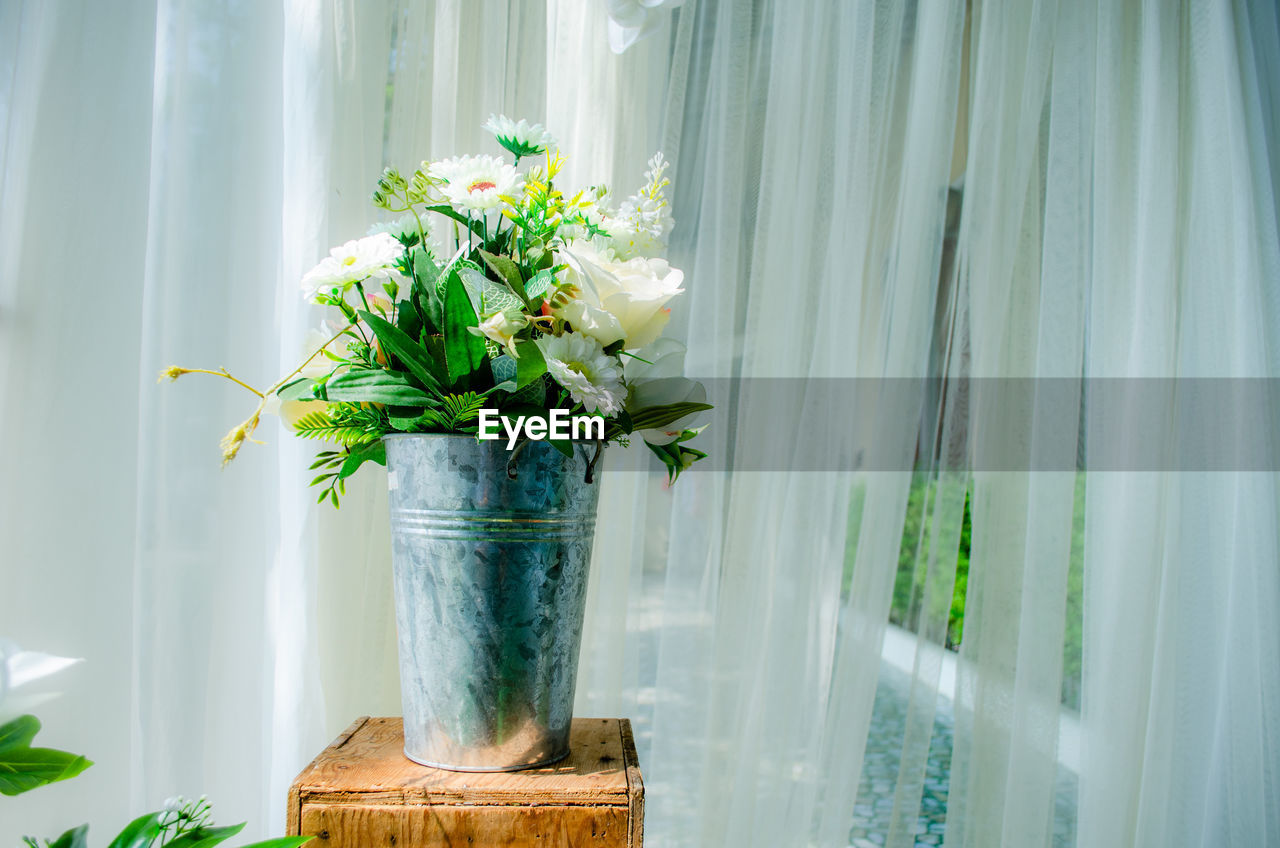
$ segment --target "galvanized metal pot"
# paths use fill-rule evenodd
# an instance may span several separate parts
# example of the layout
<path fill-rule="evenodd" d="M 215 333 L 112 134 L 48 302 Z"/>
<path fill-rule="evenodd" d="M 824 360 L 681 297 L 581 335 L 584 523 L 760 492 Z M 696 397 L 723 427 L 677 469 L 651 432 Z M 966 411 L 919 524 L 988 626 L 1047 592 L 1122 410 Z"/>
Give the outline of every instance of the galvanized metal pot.
<path fill-rule="evenodd" d="M 567 754 L 599 485 L 587 481 L 593 446 L 577 445 L 571 460 L 545 441 L 530 442 L 513 455 L 501 440 L 480 442 L 470 435 L 398 434 L 385 437 L 389 477 L 392 544 L 406 756 L 421 764 L 461 771 L 509 771 L 554 762 Z"/>

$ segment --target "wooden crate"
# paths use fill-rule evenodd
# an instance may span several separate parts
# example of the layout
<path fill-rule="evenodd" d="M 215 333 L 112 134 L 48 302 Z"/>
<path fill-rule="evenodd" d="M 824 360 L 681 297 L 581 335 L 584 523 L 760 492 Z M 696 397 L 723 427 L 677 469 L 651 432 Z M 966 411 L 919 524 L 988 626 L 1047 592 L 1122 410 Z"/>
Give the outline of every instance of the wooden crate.
<path fill-rule="evenodd" d="M 288 834 L 318 836 L 307 848 L 422 848 L 447 845 L 555 848 L 584 845 L 641 848 L 643 836 L 643 785 L 628 719 L 574 719 L 571 734 L 570 757 L 549 767 L 502 773 L 460 773 L 420 766 L 404 757 L 401 718 L 358 718 L 296 778 L 288 797 Z"/>

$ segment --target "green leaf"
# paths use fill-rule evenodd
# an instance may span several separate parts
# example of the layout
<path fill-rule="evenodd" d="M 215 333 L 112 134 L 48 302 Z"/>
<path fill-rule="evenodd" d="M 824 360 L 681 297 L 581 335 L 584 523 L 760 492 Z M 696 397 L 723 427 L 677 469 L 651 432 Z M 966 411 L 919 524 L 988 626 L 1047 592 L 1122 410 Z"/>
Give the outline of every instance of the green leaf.
<path fill-rule="evenodd" d="M 465 215 L 459 212 L 451 206 L 446 204 L 425 206 L 426 211 L 434 212 L 441 214 L 469 227 L 473 233 L 481 238 L 485 235 L 481 222 L 470 219 Z"/>
<path fill-rule="evenodd" d="M 323 387 L 325 399 L 333 401 L 344 401 L 356 403 L 380 403 L 394 405 L 426 406 L 434 404 L 436 400 L 411 383 L 404 374 L 376 369 L 365 369 L 345 372 L 329 380 Z"/>
<path fill-rule="evenodd" d="M 555 280 L 554 275 L 551 270 L 545 269 L 536 273 L 527 283 L 525 289 L 526 295 L 531 305 L 545 297 Z"/>
<path fill-rule="evenodd" d="M 0 794 L 14 796 L 51 783 L 71 778 L 86 770 L 93 763 L 85 757 L 54 749 L 32 748 L 30 744 L 40 729 L 40 722 L 33 716 L 25 715 L 11 721 L 0 727 Z"/>
<path fill-rule="evenodd" d="M 556 439 L 547 439 L 548 442 L 565 456 L 571 459 L 573 458 L 573 444 L 570 440 Z"/>
<path fill-rule="evenodd" d="M 154 812 L 139 817 L 128 824 L 110 844 L 107 848 L 149 848 L 160 835 L 160 822 L 164 812 Z"/>
<path fill-rule="evenodd" d="M 696 412 L 713 409 L 712 405 L 704 403 L 684 402 L 672 404 L 655 406 L 631 413 L 633 430 L 657 429 L 688 415 Z"/>
<path fill-rule="evenodd" d="M 220 827 L 200 827 L 183 834 L 165 844 L 165 848 L 211 848 L 238 834 L 245 826 L 245 822 L 235 825 Z"/>
<path fill-rule="evenodd" d="M 424 321 L 418 309 L 406 303 L 402 303 L 395 313 L 395 327 L 411 339 L 420 339 L 424 328 Z"/>
<path fill-rule="evenodd" d="M 0 753 L 11 748 L 28 747 L 42 726 L 39 720 L 33 715 L 23 715 L 8 722 L 0 727 Z"/>
<path fill-rule="evenodd" d="M 484 250 L 480 250 L 479 254 L 488 266 L 510 287 L 511 291 L 527 305 L 528 301 L 519 267 L 510 257 L 492 254 Z"/>
<path fill-rule="evenodd" d="M 292 836 L 275 838 L 248 844 L 240 848 L 298 848 L 316 838 L 313 836 Z"/>
<path fill-rule="evenodd" d="M 413 266 L 414 277 L 411 289 L 414 304 L 425 321 L 437 332 L 441 330 L 443 321 L 443 306 L 437 291 L 440 269 L 433 258 L 427 251 L 420 249 L 414 252 Z"/>
<path fill-rule="evenodd" d="M 482 397 L 487 397 L 496 392 L 500 392 L 513 393 L 517 390 L 517 386 L 515 380 L 507 380 L 495 384 L 494 386 L 484 392 L 480 393 Z"/>
<path fill-rule="evenodd" d="M 516 348 L 519 357 L 516 361 L 517 370 L 516 375 L 517 388 L 522 388 L 528 385 L 548 371 L 544 356 L 536 343 L 532 341 L 518 342 Z"/>
<path fill-rule="evenodd" d="M 260 842 L 255 842 L 245 845 L 241 845 L 241 848 L 297 848 L 310 842 L 316 836 L 276 836 L 276 839 L 265 839 Z"/>
<path fill-rule="evenodd" d="M 490 279 L 478 268 L 460 265 L 457 271 L 467 290 L 477 315 L 486 315 L 498 311 L 523 309 L 525 303 L 506 286 Z"/>
<path fill-rule="evenodd" d="M 86 848 L 87 844 L 87 839 L 88 823 L 65 832 L 55 840 L 49 844 L 49 848 Z"/>
<path fill-rule="evenodd" d="M 460 276 L 455 271 L 450 273 L 444 297 L 444 339 L 446 360 L 450 382 L 456 384 L 468 378 L 480 367 L 485 355 L 484 339 L 469 332 L 467 328 L 479 326 L 476 313 Z"/>
<path fill-rule="evenodd" d="M 437 367 L 423 348 L 415 340 L 393 325 L 378 316 L 366 311 L 357 313 L 365 320 L 385 349 L 394 355 L 430 391 L 438 394 L 441 390 L 440 383 L 435 372 Z"/>
<path fill-rule="evenodd" d="M 548 378 L 545 374 L 516 391 L 509 400 L 514 403 L 525 403 L 540 407 L 545 406 L 546 386 Z"/>
<path fill-rule="evenodd" d="M 299 377 L 284 384 L 275 392 L 276 396 L 283 400 L 306 400 L 315 399 L 312 390 L 315 381 L 305 377 Z"/>
<path fill-rule="evenodd" d="M 490 367 L 495 382 L 499 383 L 507 381 L 515 381 L 517 378 L 518 361 L 505 354 L 501 354 L 490 359 Z"/>
<path fill-rule="evenodd" d="M 385 444 L 379 440 L 351 450 L 338 474 L 338 480 L 344 480 L 352 475 L 365 461 L 372 461 L 382 465 L 386 464 Z"/>

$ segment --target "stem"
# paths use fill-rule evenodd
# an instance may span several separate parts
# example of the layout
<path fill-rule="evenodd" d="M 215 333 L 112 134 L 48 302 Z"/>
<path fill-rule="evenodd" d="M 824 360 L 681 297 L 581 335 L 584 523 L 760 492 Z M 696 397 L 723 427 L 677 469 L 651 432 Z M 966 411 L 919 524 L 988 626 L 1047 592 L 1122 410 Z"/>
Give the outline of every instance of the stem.
<path fill-rule="evenodd" d="M 283 385 L 288 382 L 315 359 L 325 349 L 349 330 L 352 326 L 356 326 L 355 321 L 344 327 L 325 342 L 314 352 L 310 355 L 292 371 L 269 388 L 265 394 L 259 393 L 264 398 L 278 390 Z"/>
<path fill-rule="evenodd" d="M 419 246 L 424 250 L 427 250 L 426 243 L 426 236 L 421 217 L 411 204 L 408 209 L 414 216 L 420 238 Z"/>
<path fill-rule="evenodd" d="M 235 377 L 226 369 L 224 368 L 218 370 L 196 369 L 181 369 L 187 373 L 199 373 L 223 377 L 239 385 L 260 397 L 265 397 L 264 393 L 259 391 L 252 386 Z"/>

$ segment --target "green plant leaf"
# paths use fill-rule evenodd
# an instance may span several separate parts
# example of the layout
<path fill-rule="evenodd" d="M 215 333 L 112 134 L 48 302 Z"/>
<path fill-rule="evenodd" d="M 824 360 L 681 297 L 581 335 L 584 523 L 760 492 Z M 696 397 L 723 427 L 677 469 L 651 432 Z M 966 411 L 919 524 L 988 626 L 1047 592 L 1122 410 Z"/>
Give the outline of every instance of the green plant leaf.
<path fill-rule="evenodd" d="M 460 265 L 458 272 L 466 288 L 477 315 L 487 315 L 497 311 L 524 309 L 524 302 L 505 285 L 491 280 L 479 269 Z"/>
<path fill-rule="evenodd" d="M 509 400 L 513 403 L 520 403 L 529 404 L 539 407 L 544 407 L 546 396 L 546 386 L 548 378 L 545 374 L 514 392 Z"/>
<path fill-rule="evenodd" d="M 107 848 L 149 848 L 159 836 L 161 830 L 160 821 L 164 813 L 160 811 L 141 816 L 129 823 L 116 837 Z"/>
<path fill-rule="evenodd" d="M 335 422 L 329 415 L 327 410 L 321 409 L 302 416 L 293 424 L 294 434 L 301 438 L 320 439 L 345 444 L 362 443 L 378 439 L 377 435 L 353 424 Z M 313 469 L 320 463 L 312 465 Z"/>
<path fill-rule="evenodd" d="M 276 396 L 282 400 L 315 400 L 313 389 L 315 381 L 305 377 L 300 377 L 282 385 L 276 392 Z"/>
<path fill-rule="evenodd" d="M 87 839 L 88 823 L 65 832 L 55 840 L 49 844 L 49 848 L 86 848 L 87 844 Z"/>
<path fill-rule="evenodd" d="M 41 728 L 41 722 L 33 715 L 22 715 L 0 726 L 0 753 L 11 748 L 28 747 Z"/>
<path fill-rule="evenodd" d="M 385 349 L 391 353 L 431 392 L 439 393 L 442 389 L 436 374 L 436 363 L 432 362 L 426 350 L 412 338 L 396 327 L 378 316 L 366 311 L 360 311 L 359 314 L 373 331 Z"/>
<path fill-rule="evenodd" d="M 556 439 L 547 439 L 548 442 L 565 456 L 571 459 L 573 458 L 573 444 L 570 440 Z"/>
<path fill-rule="evenodd" d="M 289 837 L 281 837 L 270 839 L 241 846 L 241 848 L 298 848 L 316 838 L 313 836 L 293 836 Z"/>
<path fill-rule="evenodd" d="M 450 273 L 444 297 L 444 343 L 448 373 L 451 384 L 457 384 L 467 379 L 479 368 L 485 357 L 485 348 L 483 338 L 469 332 L 467 328 L 479 326 L 477 316 L 460 275 L 455 271 Z"/>
<path fill-rule="evenodd" d="M 438 282 L 441 272 L 433 257 L 426 250 L 418 249 L 413 256 L 413 283 L 411 287 L 412 298 L 425 323 L 429 323 L 436 332 L 441 331 L 443 320 L 443 306 L 437 290 Z"/>
<path fill-rule="evenodd" d="M 518 342 L 516 348 L 519 357 L 516 361 L 516 382 L 518 388 L 523 388 L 539 378 L 547 371 L 547 366 L 541 350 L 535 342 L 531 341 Z"/>
<path fill-rule="evenodd" d="M 385 446 L 381 439 L 368 444 L 353 448 L 343 463 L 342 467 L 338 474 L 338 480 L 344 480 L 352 475 L 365 461 L 372 461 L 385 466 L 386 460 Z"/>
<path fill-rule="evenodd" d="M 704 403 L 685 402 L 672 404 L 649 407 L 642 410 L 630 413 L 632 421 L 633 430 L 657 429 L 688 415 L 696 412 L 713 409 L 712 405 Z"/>
<path fill-rule="evenodd" d="M 235 825 L 220 827 L 201 827 L 187 832 L 165 844 L 165 848 L 211 848 L 238 834 L 245 826 L 245 822 Z"/>
<path fill-rule="evenodd" d="M 554 274 L 548 269 L 543 269 L 533 275 L 526 285 L 525 290 L 529 303 L 534 306 L 545 297 L 555 280 Z"/>
<path fill-rule="evenodd" d="M 436 205 L 426 206 L 424 210 L 438 213 L 457 221 L 462 224 L 469 227 L 474 234 L 481 238 L 485 235 L 481 222 L 472 220 L 449 205 L 445 204 Z"/>
<path fill-rule="evenodd" d="M 14 796 L 56 782 L 76 776 L 93 764 L 86 757 L 55 749 L 29 747 L 41 725 L 34 716 L 24 715 L 5 724 L 0 730 L 3 743 L 0 747 L 0 794 Z"/>
<path fill-rule="evenodd" d="M 519 267 L 512 259 L 506 256 L 495 255 L 484 250 L 479 250 L 479 254 L 485 262 L 507 285 L 516 296 L 527 305 L 528 301 Z"/>
<path fill-rule="evenodd" d="M 378 369 L 363 369 L 344 372 L 330 379 L 323 387 L 326 400 L 359 403 L 378 403 L 407 406 L 428 406 L 436 403 L 435 399 L 409 381 L 404 374 Z"/>
<path fill-rule="evenodd" d="M 517 361 L 506 354 L 501 354 L 490 358 L 490 367 L 495 383 L 499 383 L 507 381 L 515 381 L 517 377 Z"/>

